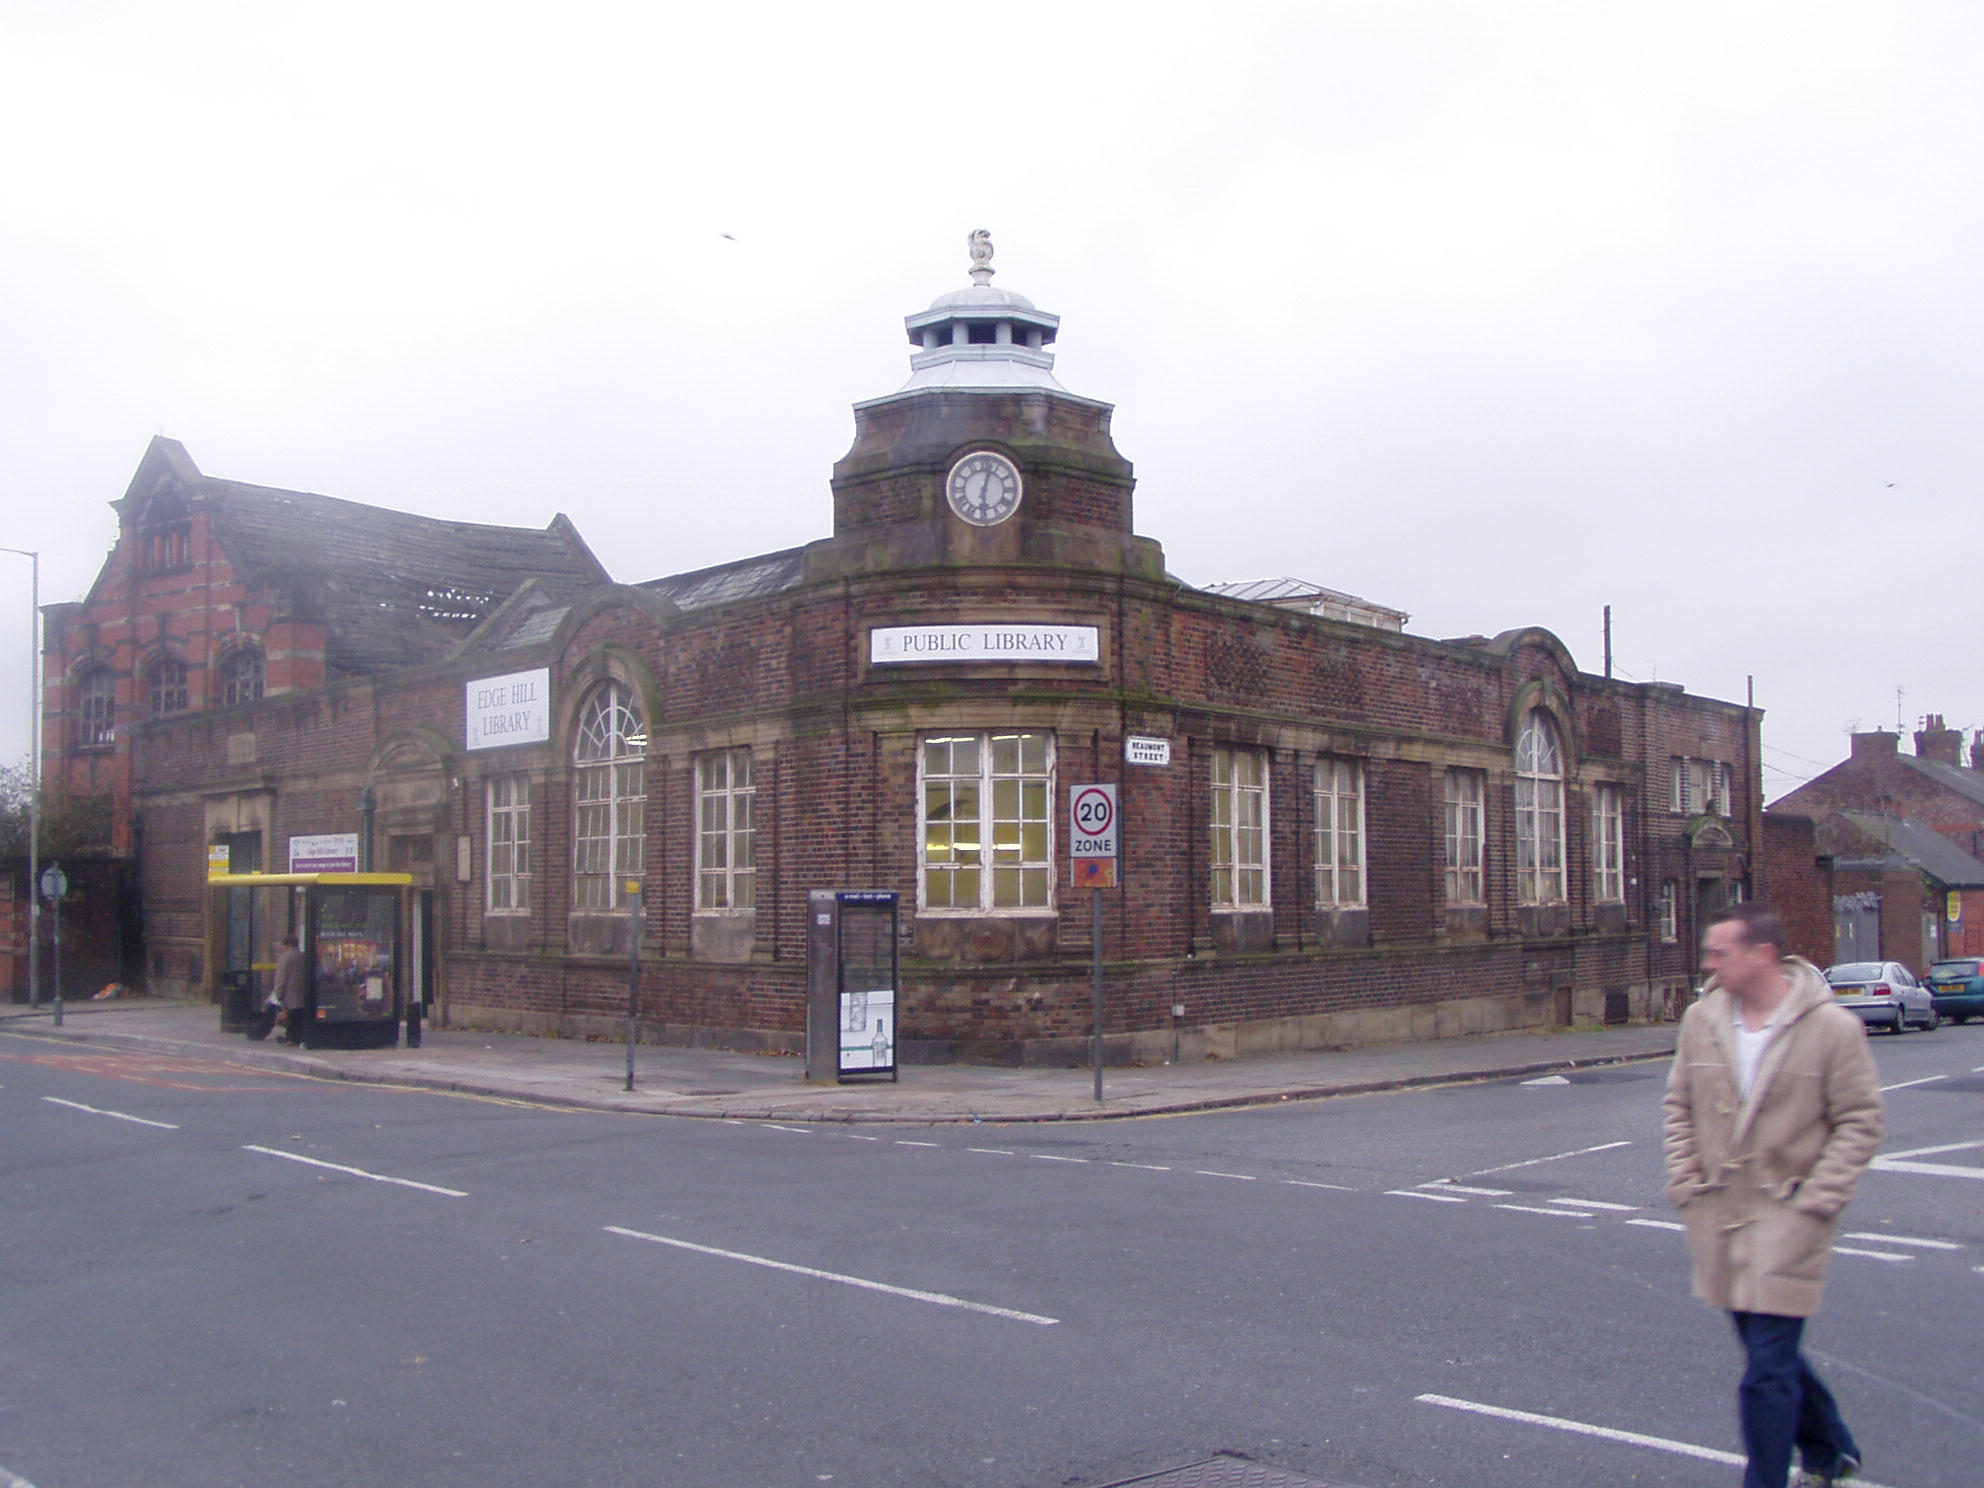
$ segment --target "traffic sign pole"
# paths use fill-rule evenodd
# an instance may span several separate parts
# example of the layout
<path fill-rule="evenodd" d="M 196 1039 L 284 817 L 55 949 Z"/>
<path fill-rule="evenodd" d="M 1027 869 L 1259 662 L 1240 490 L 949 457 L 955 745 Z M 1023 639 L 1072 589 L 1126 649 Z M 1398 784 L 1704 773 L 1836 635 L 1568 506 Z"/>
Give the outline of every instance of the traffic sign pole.
<path fill-rule="evenodd" d="M 1103 1100 L 1103 911 L 1102 890 L 1098 887 L 1091 891 L 1092 917 L 1092 942 L 1093 1064 L 1094 1100 L 1099 1103 Z"/>
<path fill-rule="evenodd" d="M 42 896 L 53 902 L 53 966 L 54 980 L 52 1020 L 54 1026 L 63 1026 L 63 1005 L 61 959 L 61 903 L 68 890 L 68 879 L 58 863 L 51 863 L 41 876 L 39 886 Z"/>
<path fill-rule="evenodd" d="M 1092 992 L 1093 1014 L 1092 1055 L 1095 1101 L 1102 1102 L 1104 1000 L 1103 995 L 1103 888 L 1116 886 L 1120 815 L 1117 785 L 1105 783 L 1077 785 L 1070 792 L 1070 875 L 1076 887 L 1085 883 L 1091 887 L 1092 934 Z"/>

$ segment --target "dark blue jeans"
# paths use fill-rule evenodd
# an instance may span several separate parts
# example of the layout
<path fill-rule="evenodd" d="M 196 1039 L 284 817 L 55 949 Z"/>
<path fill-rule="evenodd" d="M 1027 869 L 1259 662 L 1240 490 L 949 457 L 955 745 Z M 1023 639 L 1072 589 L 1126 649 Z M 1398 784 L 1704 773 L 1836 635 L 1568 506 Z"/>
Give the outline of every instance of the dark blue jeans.
<path fill-rule="evenodd" d="M 1830 1392 L 1805 1361 L 1799 1347 L 1806 1319 L 1758 1313 L 1731 1312 L 1732 1321 L 1747 1353 L 1747 1366 L 1739 1388 L 1739 1410 L 1748 1459 L 1743 1488 L 1786 1488 L 1795 1445 L 1807 1471 L 1831 1477 L 1843 1455 L 1860 1456 Z"/>

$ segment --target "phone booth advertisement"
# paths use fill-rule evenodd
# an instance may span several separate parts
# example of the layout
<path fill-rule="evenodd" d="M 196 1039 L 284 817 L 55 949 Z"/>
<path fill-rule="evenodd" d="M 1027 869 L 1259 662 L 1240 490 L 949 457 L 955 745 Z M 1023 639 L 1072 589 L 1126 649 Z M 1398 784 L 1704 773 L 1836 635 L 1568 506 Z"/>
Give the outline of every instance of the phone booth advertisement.
<path fill-rule="evenodd" d="M 893 1073 L 895 1069 L 894 1032 L 894 990 L 889 988 L 842 991 L 840 995 L 840 1032 L 838 1073 L 844 1074 Z"/>
<path fill-rule="evenodd" d="M 897 895 L 891 892 L 844 891 L 837 894 L 838 1034 L 838 1076 L 886 1076 L 896 1078 Z"/>

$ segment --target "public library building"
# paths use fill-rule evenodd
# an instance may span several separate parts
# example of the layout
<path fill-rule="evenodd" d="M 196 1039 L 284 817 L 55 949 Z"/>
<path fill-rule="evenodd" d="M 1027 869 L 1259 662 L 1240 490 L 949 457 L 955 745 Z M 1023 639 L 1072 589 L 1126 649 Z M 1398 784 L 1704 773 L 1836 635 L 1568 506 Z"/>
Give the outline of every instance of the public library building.
<path fill-rule="evenodd" d="M 1762 806 L 1754 709 L 1587 673 L 1542 629 L 1448 642 L 1405 634 L 1401 613 L 1292 580 L 1196 590 L 1169 575 L 1159 543 L 1134 531 L 1132 467 L 1112 443 L 1110 405 L 1066 391 L 1052 373 L 1058 317 L 991 283 L 990 244 L 974 235 L 972 283 L 908 317 L 911 375 L 899 390 L 854 406 L 854 443 L 831 473 L 831 535 L 808 545 L 644 583 L 614 583 L 563 515 L 539 532 L 455 523 L 204 476 L 174 441 L 155 440 L 118 510 L 119 538 L 87 600 L 48 607 L 44 738 L 50 788 L 109 797 L 117 852 L 137 860 L 145 979 L 153 992 L 211 996 L 216 982 L 208 865 L 281 869 L 295 839 L 355 838 L 363 865 L 413 874 L 431 940 L 428 1016 L 456 1025 L 616 1035 L 627 1008 L 631 879 L 640 885 L 642 1038 L 795 1051 L 803 1038 L 808 891 L 885 889 L 900 895 L 901 1058 L 1080 1062 L 1088 1056 L 1092 915 L 1101 913 L 1108 1057 L 1119 1063 L 1671 1015 L 1690 984 L 1698 919 L 1747 888 Z M 1069 795 L 1090 782 L 1118 787 L 1119 885 L 1094 893 L 1071 878 Z"/>

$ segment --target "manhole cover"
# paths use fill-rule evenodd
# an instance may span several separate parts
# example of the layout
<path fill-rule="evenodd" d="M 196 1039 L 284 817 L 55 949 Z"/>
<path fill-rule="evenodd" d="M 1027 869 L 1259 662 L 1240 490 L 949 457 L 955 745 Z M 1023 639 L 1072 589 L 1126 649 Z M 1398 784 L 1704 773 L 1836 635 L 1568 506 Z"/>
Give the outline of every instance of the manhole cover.
<path fill-rule="evenodd" d="M 1105 1485 L 1100 1488 L 1353 1488 L 1349 1485 L 1324 1480 L 1226 1455 L 1220 1456 Z"/>

